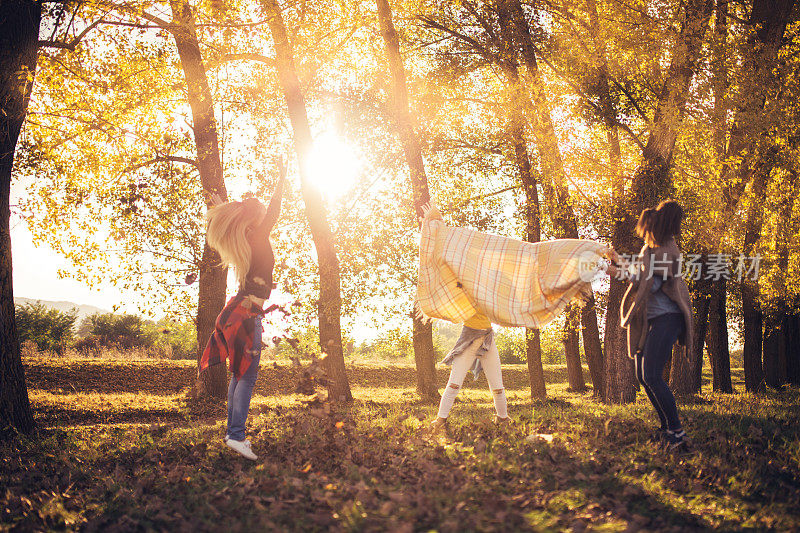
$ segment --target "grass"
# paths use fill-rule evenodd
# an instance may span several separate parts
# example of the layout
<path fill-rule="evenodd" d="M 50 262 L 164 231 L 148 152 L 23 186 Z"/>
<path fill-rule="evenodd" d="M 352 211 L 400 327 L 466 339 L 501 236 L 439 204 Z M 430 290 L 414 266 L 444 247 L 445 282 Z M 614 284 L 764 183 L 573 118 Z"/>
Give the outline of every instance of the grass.
<path fill-rule="evenodd" d="M 220 439 L 224 432 L 224 405 L 187 401 L 184 391 L 194 374 L 193 364 L 180 361 L 105 361 L 26 358 L 31 401 L 40 427 L 34 435 L 14 438 L 0 446 L 0 530 L 187 530 L 422 531 L 583 531 L 800 529 L 800 391 L 794 388 L 762 395 L 705 393 L 678 403 L 693 444 L 691 454 L 667 454 L 646 440 L 656 418 L 642 393 L 635 405 L 607 406 L 567 389 L 564 367 L 547 367 L 549 400 L 534 404 L 530 402 L 524 365 L 511 365 L 503 371 L 515 425 L 501 431 L 489 422 L 493 407 L 484 380 L 466 385 L 451 415 L 449 436 L 427 436 L 422 429 L 435 415 L 435 407 L 417 403 L 411 365 L 357 365 L 348 369 L 355 399 L 351 406 L 329 408 L 293 391 L 299 372 L 285 363 L 263 365 L 247 428 L 259 461 L 252 463 L 233 455 Z M 553 435 L 550 442 L 531 434 Z"/>

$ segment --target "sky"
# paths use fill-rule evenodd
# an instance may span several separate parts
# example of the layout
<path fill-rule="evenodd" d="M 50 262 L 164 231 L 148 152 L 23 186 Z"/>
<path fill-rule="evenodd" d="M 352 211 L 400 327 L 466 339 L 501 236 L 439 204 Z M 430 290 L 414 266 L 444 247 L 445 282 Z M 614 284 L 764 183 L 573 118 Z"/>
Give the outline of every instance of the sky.
<path fill-rule="evenodd" d="M 70 278 L 59 278 L 58 269 L 70 269 L 69 261 L 55 252 L 46 243 L 39 246 L 33 245 L 33 238 L 24 222 L 15 217 L 11 231 L 13 266 L 14 296 L 52 301 L 69 301 L 77 304 L 92 305 L 110 311 L 116 305 L 125 311 L 125 297 L 114 285 L 106 284 L 92 288 Z"/>

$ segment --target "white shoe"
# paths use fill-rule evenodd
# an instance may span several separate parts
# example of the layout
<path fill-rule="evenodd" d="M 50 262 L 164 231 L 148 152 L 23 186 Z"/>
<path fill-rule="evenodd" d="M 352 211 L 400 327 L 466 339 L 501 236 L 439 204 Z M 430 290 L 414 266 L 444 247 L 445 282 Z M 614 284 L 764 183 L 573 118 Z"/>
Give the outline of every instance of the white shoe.
<path fill-rule="evenodd" d="M 229 439 L 225 441 L 226 445 L 244 457 L 251 460 L 257 460 L 258 457 L 253 453 L 251 449 L 249 440 L 239 441 L 234 440 L 229 438 Z"/>

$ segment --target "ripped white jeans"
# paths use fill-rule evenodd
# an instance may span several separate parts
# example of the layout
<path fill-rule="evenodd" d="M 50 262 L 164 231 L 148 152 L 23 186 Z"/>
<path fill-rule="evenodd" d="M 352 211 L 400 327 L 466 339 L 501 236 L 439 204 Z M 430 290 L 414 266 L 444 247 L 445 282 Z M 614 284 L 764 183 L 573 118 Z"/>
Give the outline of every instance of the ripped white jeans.
<path fill-rule="evenodd" d="M 441 398 L 438 414 L 439 418 L 447 418 L 455 400 L 462 386 L 465 376 L 471 368 L 477 356 L 476 354 L 483 341 L 482 337 L 476 340 L 462 353 L 453 360 L 450 376 L 445 390 Z M 481 364 L 491 391 L 492 391 L 495 409 L 498 417 L 507 418 L 507 401 L 502 379 L 501 365 L 498 350 L 493 339 L 486 354 L 482 356 Z"/>

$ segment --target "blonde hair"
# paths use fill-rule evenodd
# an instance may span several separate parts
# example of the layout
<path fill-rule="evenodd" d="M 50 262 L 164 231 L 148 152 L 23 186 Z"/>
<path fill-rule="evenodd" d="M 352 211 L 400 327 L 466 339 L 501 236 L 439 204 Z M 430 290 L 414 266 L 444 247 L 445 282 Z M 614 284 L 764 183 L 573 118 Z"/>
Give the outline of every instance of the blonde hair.
<path fill-rule="evenodd" d="M 247 238 L 247 231 L 261 223 L 268 211 L 258 200 L 249 200 L 246 202 L 232 201 L 210 208 L 206 213 L 207 229 L 206 237 L 209 245 L 219 253 L 223 264 L 227 266 L 233 266 L 239 283 L 244 284 L 246 276 L 250 268 L 251 258 L 251 248 Z"/>

